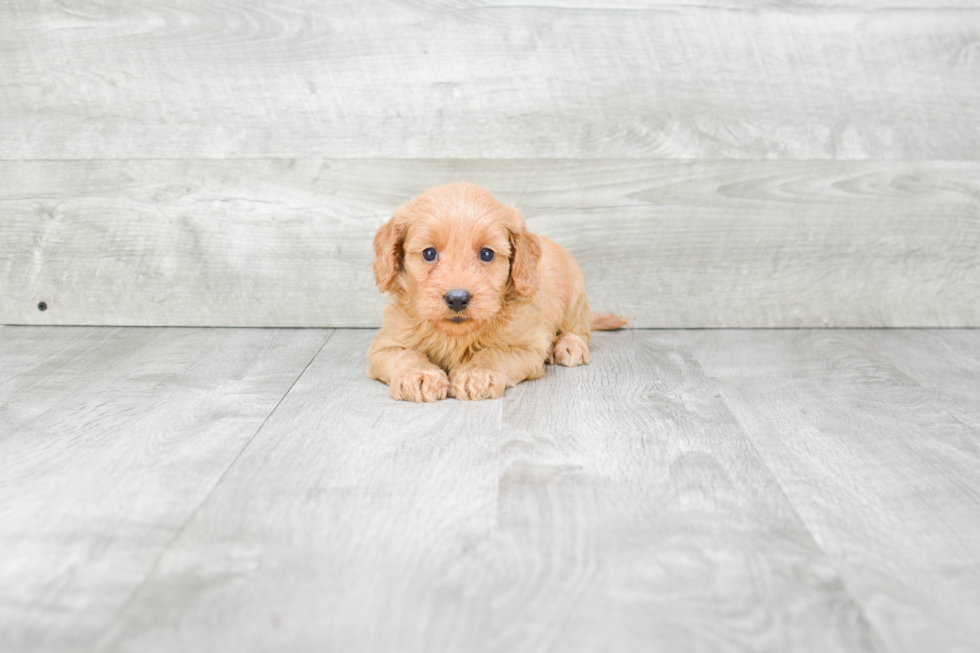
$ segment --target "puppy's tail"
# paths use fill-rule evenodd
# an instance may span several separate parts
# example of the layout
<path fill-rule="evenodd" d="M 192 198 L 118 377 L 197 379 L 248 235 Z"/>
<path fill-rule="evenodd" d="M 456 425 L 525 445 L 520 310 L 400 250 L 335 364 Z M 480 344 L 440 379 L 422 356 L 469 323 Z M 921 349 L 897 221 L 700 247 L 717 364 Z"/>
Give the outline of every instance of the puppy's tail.
<path fill-rule="evenodd" d="M 593 312 L 592 317 L 591 330 L 614 330 L 622 328 L 628 324 L 628 319 L 614 314 L 609 313 Z"/>

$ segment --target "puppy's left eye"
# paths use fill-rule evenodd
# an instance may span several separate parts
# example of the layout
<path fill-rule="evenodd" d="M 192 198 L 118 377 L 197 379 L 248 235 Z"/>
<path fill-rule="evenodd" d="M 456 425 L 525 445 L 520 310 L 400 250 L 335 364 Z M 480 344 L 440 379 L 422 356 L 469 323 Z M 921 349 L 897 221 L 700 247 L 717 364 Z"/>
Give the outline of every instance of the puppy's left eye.
<path fill-rule="evenodd" d="M 495 255 L 494 251 L 488 248 L 482 248 L 479 255 L 480 259 L 485 262 L 489 262 L 493 261 Z"/>

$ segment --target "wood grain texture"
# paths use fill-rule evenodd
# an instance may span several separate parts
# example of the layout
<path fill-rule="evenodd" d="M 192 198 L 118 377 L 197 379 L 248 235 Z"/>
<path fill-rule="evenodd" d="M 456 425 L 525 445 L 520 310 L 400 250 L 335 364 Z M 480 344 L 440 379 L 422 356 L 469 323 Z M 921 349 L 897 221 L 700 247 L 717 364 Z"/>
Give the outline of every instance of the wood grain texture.
<path fill-rule="evenodd" d="M 938 406 L 958 421 L 980 433 L 980 334 L 980 330 L 877 331 L 865 333 L 862 343 L 924 388 L 932 392 Z M 976 440 L 972 447 L 975 452 L 980 451 L 980 440 Z"/>
<path fill-rule="evenodd" d="M 430 186 L 457 180 L 472 180 L 522 208 L 532 229 L 568 246 L 583 267 L 593 307 L 630 316 L 637 327 L 980 326 L 980 164 L 969 162 L 689 162 L 621 160 L 439 161 L 334 160 L 244 161 L 76 161 L 0 162 L 0 323 L 204 326 L 378 326 L 383 299 L 375 289 L 370 270 L 372 235 L 398 205 Z"/>
<path fill-rule="evenodd" d="M 894 363 L 878 351 L 877 339 L 896 344 L 894 335 L 877 332 L 778 331 L 774 332 L 731 332 L 673 333 L 674 342 L 691 348 L 816 540 L 838 568 L 847 590 L 863 607 L 868 619 L 892 651 L 974 651 L 980 643 L 980 625 L 976 620 L 980 599 L 980 430 L 953 415 L 963 404 L 963 395 L 947 395 L 944 387 L 924 388 L 900 369 L 908 362 L 926 379 L 963 367 L 965 359 L 976 361 L 974 333 L 906 332 L 900 335 L 904 345 Z M 973 385 L 979 369 L 972 369 Z"/>
<path fill-rule="evenodd" d="M 423 406 L 392 402 L 384 385 L 365 378 L 363 353 L 374 333 L 338 330 L 178 539 L 94 650 L 101 651 L 165 651 L 188 648 L 216 651 L 282 650 L 455 651 L 757 650 L 867 651 L 881 649 L 858 608 L 690 357 L 648 335 L 604 334 L 596 338 L 593 365 L 575 370 L 551 369 L 544 379 L 510 389 L 503 401 L 464 403 L 451 400 Z"/>
<path fill-rule="evenodd" d="M 500 549 L 495 586 L 493 651 L 851 651 L 884 650 L 823 553 L 817 547 L 749 442 L 690 353 L 654 332 L 635 331 L 630 334 L 594 334 L 592 363 L 583 369 L 550 368 L 542 381 L 524 384 L 505 410 L 497 533 Z"/>
<path fill-rule="evenodd" d="M 328 334 L 319 330 L 278 332 L 250 330 L 73 329 L 4 327 L 0 332 L 0 554 L 0 649 L 6 652 L 79 651 L 107 628 L 161 555 L 322 345 Z"/>
<path fill-rule="evenodd" d="M 98 651 L 168 651 L 187 647 L 211 651 L 295 650 L 362 651 L 481 651 L 487 634 L 488 543 L 495 515 L 497 452 L 502 402 L 467 403 L 448 401 L 426 406 L 392 401 L 386 385 L 367 379 L 365 352 L 374 332 L 337 331 L 157 567 L 153 577 L 135 595 L 118 622 L 94 648 Z"/>
<path fill-rule="evenodd" d="M 364 351 L 374 332 L 355 330 L 325 331 L 0 327 L 0 650 L 7 652 L 336 650 L 341 651 L 817 651 L 960 652 L 980 646 L 976 615 L 980 607 L 980 454 L 975 394 L 980 368 L 976 330 L 640 331 L 595 334 L 589 367 L 549 369 L 542 379 L 512 388 L 501 401 L 418 406 L 390 401 L 385 385 L 366 379 Z"/>
<path fill-rule="evenodd" d="M 899 3 L 653 2 L 649 1 L 512 3 L 455 1 L 407 2 L 340 0 L 334 2 L 153 0 L 136 5 L 102 1 L 79 3 L 6 2 L 0 10 L 0 159 L 319 157 L 564 158 L 915 159 L 976 160 L 980 145 L 976 107 L 980 105 L 980 9 L 968 1 Z"/>

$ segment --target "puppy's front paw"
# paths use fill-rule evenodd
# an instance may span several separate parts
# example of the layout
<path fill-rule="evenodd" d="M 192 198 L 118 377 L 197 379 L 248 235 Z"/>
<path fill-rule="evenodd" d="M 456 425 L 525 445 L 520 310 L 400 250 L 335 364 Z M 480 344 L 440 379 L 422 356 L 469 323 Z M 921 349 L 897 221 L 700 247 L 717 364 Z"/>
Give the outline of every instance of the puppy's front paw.
<path fill-rule="evenodd" d="M 450 394 L 460 400 L 478 400 L 502 397 L 506 388 L 506 379 L 504 374 L 495 370 L 478 368 L 463 368 L 454 370 L 450 373 Z"/>
<path fill-rule="evenodd" d="M 449 388 L 449 380 L 445 372 L 440 369 L 419 369 L 403 373 L 391 378 L 390 387 L 392 399 L 419 402 L 432 402 L 446 398 Z"/>
<path fill-rule="evenodd" d="M 549 358 L 549 363 L 565 366 L 576 366 L 588 364 L 590 359 L 590 354 L 586 343 L 580 336 L 570 333 L 566 333 L 559 338 L 555 343 L 550 357 Z"/>

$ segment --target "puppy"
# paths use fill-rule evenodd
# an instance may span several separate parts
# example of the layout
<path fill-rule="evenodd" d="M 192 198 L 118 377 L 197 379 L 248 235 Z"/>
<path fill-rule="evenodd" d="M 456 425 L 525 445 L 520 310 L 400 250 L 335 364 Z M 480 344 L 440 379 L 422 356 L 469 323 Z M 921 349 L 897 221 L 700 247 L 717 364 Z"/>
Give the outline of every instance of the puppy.
<path fill-rule="evenodd" d="M 543 375 L 545 362 L 567 366 L 588 364 L 590 329 L 616 329 L 627 323 L 619 316 L 591 312 L 580 268 L 568 250 L 542 236 L 529 233 L 518 209 L 498 202 L 486 189 L 462 183 L 431 188 L 399 209 L 375 235 L 373 269 L 378 289 L 391 295 L 393 302 L 385 308 L 382 327 L 369 349 L 368 375 L 389 384 L 392 398 L 425 403 L 451 397 L 467 401 L 502 397 L 506 388 Z"/>

